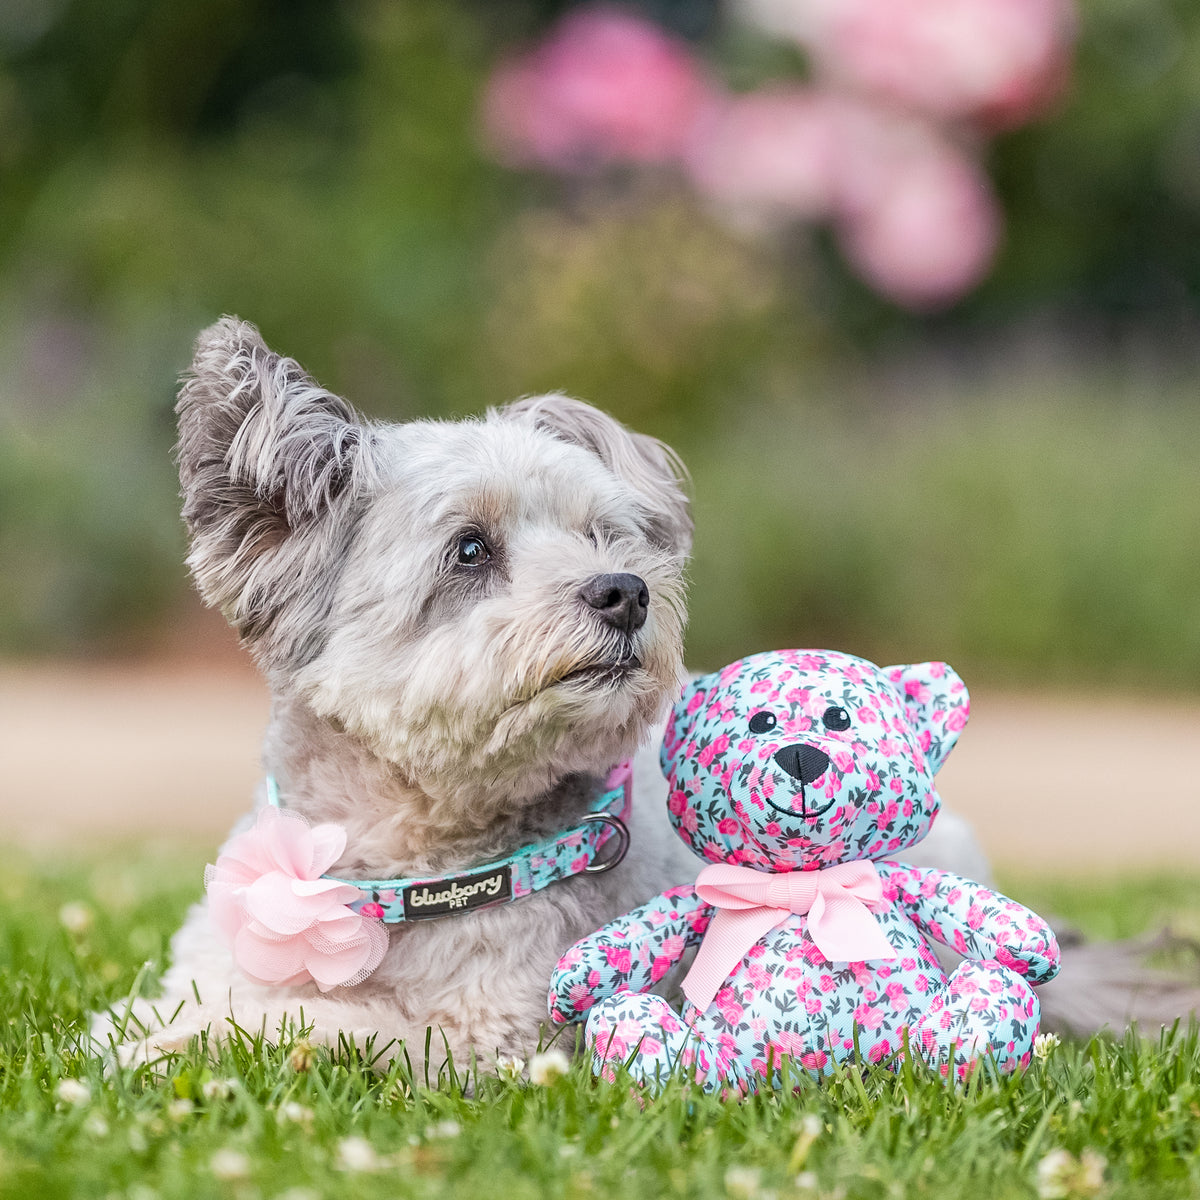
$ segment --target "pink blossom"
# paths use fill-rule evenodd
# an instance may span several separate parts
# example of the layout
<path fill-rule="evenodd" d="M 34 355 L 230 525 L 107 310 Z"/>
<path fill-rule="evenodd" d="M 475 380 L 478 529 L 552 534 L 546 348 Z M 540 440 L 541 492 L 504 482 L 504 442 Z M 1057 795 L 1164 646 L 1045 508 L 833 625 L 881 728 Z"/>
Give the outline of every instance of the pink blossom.
<path fill-rule="evenodd" d="M 1000 216 L 986 176 L 972 157 L 929 124 L 862 103 L 846 102 L 840 113 L 837 219 L 840 240 L 851 263 L 871 285 L 898 303 L 914 309 L 934 308 L 957 298 L 981 279 L 990 265 L 999 236 Z"/>
<path fill-rule="evenodd" d="M 631 970 L 631 953 L 629 947 L 620 947 L 606 946 L 604 948 L 607 964 L 611 968 L 625 975 Z"/>
<path fill-rule="evenodd" d="M 312 828 L 300 814 L 267 806 L 260 811 L 254 827 L 234 838 L 206 873 L 210 913 L 217 930 L 232 950 L 234 961 L 244 974 L 259 983 L 281 986 L 315 982 L 321 991 L 362 981 L 380 964 L 389 943 L 386 928 L 381 922 L 348 907 L 364 895 L 358 887 L 322 877 L 345 850 L 346 833 L 339 825 L 323 824 Z"/>
<path fill-rule="evenodd" d="M 712 99 L 697 123 L 684 164 L 695 187 L 710 199 L 759 223 L 781 218 L 819 219 L 829 215 L 834 201 L 835 140 L 837 133 L 827 97 L 814 90 L 797 88 L 779 88 Z"/>
<path fill-rule="evenodd" d="M 686 44 L 632 13 L 601 4 L 572 11 L 531 51 L 501 63 L 489 83 L 484 102 L 484 125 L 499 156 L 517 165 L 539 165 L 565 171 L 585 171 L 610 162 L 661 163 L 678 158 L 707 93 L 706 83 Z"/>
<path fill-rule="evenodd" d="M 817 6 L 821 14 L 812 33 L 812 45 L 827 75 L 878 97 L 942 119 L 971 118 L 996 128 L 1024 123 L 1058 97 L 1066 80 L 1074 30 L 1074 13 L 1070 0 L 841 0 L 836 4 Z"/>

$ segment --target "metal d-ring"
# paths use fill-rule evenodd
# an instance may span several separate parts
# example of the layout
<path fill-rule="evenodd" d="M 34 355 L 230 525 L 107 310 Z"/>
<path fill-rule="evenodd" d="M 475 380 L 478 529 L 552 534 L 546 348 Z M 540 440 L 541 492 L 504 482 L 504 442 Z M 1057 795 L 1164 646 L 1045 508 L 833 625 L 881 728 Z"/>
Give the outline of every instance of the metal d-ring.
<path fill-rule="evenodd" d="M 630 833 L 628 827 L 619 817 L 607 812 L 598 812 L 584 816 L 583 822 L 601 822 L 610 825 L 617 834 L 619 845 L 617 850 L 611 857 L 600 863 L 593 862 L 585 868 L 585 873 L 601 873 L 610 870 L 618 865 L 626 855 L 630 842 Z"/>

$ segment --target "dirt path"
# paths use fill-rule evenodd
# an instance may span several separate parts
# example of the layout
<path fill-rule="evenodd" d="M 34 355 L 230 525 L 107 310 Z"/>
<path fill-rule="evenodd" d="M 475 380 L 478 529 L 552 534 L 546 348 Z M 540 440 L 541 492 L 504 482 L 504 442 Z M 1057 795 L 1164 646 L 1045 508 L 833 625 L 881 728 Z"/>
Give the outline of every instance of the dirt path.
<path fill-rule="evenodd" d="M 248 664 L 219 651 L 210 658 L 116 666 L 0 665 L 0 818 L 9 838 L 20 844 L 47 846 L 129 838 L 188 837 L 214 843 L 246 806 L 258 774 L 258 745 L 268 712 L 266 689 Z M 939 779 L 946 801 L 972 820 L 994 861 L 1001 864 L 1146 867 L 1157 863 L 1200 868 L 1200 773 L 1193 765 L 1200 739 L 1200 702 L 1015 694 L 974 690 L 972 723 Z"/>

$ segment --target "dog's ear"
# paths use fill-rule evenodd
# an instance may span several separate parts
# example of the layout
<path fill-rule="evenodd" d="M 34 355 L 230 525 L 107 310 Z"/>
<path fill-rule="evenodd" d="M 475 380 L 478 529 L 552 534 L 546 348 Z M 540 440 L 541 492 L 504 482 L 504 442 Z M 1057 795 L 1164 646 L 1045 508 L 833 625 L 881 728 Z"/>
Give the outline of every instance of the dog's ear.
<path fill-rule="evenodd" d="M 189 562 L 203 597 L 222 611 L 247 641 L 258 642 L 272 635 L 278 644 L 281 623 L 291 625 L 292 643 L 308 623 L 304 638 L 310 642 L 316 613 L 294 611 L 317 602 L 346 543 L 359 500 L 376 483 L 371 433 L 345 402 L 319 387 L 294 360 L 272 353 L 251 324 L 227 316 L 199 335 L 191 368 L 183 380 L 176 409 L 179 426 L 178 460 L 184 504 L 183 515 L 192 541 Z"/>
<path fill-rule="evenodd" d="M 693 529 L 689 501 L 684 489 L 687 478 L 686 469 L 674 451 L 657 439 L 632 432 L 608 415 L 585 403 L 558 393 L 516 400 L 502 411 L 507 415 L 529 420 L 536 426 L 595 454 L 641 497 L 642 523 L 650 539 L 684 558 L 690 553 Z"/>
<path fill-rule="evenodd" d="M 935 661 L 880 668 L 881 672 L 898 694 L 909 726 L 914 730 L 932 773 L 939 771 L 970 716 L 970 699 L 965 683 L 947 663 Z"/>

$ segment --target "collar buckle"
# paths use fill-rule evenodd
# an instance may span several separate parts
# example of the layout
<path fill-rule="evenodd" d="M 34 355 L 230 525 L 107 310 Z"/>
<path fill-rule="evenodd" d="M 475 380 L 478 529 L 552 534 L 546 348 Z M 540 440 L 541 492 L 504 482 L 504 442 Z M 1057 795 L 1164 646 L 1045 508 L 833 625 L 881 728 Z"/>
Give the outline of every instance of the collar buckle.
<path fill-rule="evenodd" d="M 627 825 L 620 817 L 606 811 L 601 811 L 585 815 L 582 819 L 584 823 L 601 822 L 610 826 L 617 837 L 617 849 L 602 862 L 593 862 L 584 869 L 584 873 L 604 873 L 616 867 L 624 858 L 630 845 L 631 835 Z"/>

